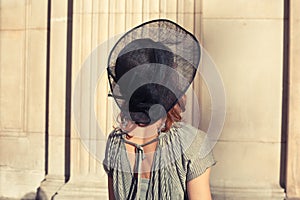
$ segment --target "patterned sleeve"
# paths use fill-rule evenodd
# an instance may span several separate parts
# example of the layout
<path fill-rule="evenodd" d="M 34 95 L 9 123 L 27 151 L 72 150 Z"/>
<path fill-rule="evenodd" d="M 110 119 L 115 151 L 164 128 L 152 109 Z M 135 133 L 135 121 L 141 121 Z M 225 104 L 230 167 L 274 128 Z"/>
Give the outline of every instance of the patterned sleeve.
<path fill-rule="evenodd" d="M 214 165 L 215 165 L 216 161 L 214 159 L 212 152 L 210 152 L 210 153 L 203 158 L 202 158 L 199 156 L 192 158 L 188 160 L 187 171 L 187 181 L 189 181 L 201 175 L 210 167 Z"/>
<path fill-rule="evenodd" d="M 103 167 L 106 173 L 109 177 L 112 177 L 112 172 L 108 166 L 103 162 Z"/>
<path fill-rule="evenodd" d="M 112 157 L 111 153 L 112 155 L 111 146 L 112 142 L 111 142 L 114 132 L 114 130 L 109 136 L 107 140 L 106 145 L 105 155 L 102 165 L 103 163 L 103 167 L 108 176 L 112 176 L 111 160 L 110 158 Z"/>
<path fill-rule="evenodd" d="M 185 157 L 187 166 L 186 170 L 186 181 L 189 181 L 203 174 L 207 169 L 216 164 L 215 160 L 213 156 L 213 153 L 209 146 L 207 148 L 207 154 L 201 156 L 200 154 L 200 150 L 202 153 L 204 149 L 207 144 L 204 144 L 206 136 L 206 133 L 200 130 L 189 125 L 185 125 L 183 128 L 184 135 L 189 135 L 189 138 L 193 138 L 193 140 L 190 144 L 185 153 Z"/>

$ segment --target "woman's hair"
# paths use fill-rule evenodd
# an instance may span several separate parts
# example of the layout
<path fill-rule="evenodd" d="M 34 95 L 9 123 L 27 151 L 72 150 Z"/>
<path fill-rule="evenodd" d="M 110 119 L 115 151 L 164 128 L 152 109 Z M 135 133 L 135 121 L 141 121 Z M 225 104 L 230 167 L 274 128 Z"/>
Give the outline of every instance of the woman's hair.
<path fill-rule="evenodd" d="M 167 117 L 165 123 L 165 128 L 161 131 L 165 132 L 169 131 L 172 126 L 174 122 L 180 122 L 182 119 L 181 113 L 185 111 L 186 99 L 186 95 L 183 96 L 183 97 L 178 100 L 178 101 L 171 110 L 167 113 Z"/>
<path fill-rule="evenodd" d="M 182 118 L 181 114 L 185 111 L 186 101 L 186 95 L 183 95 L 174 106 L 168 111 L 165 122 L 164 121 L 165 125 L 164 128 L 160 131 L 165 132 L 169 131 L 174 123 L 179 122 L 183 119 Z M 121 122 L 118 123 L 121 123 L 126 118 L 124 114 L 120 113 L 119 116 L 121 118 Z"/>

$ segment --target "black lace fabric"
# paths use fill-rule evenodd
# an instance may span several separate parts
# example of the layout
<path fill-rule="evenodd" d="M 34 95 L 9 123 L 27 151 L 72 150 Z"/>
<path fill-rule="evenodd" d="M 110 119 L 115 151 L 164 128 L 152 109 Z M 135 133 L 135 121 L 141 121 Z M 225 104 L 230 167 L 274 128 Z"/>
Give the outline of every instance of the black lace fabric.
<path fill-rule="evenodd" d="M 150 124 L 165 116 L 167 112 L 171 109 L 184 94 L 194 79 L 200 60 L 201 48 L 196 38 L 186 30 L 177 24 L 169 20 L 161 19 L 146 22 L 125 33 L 114 46 L 110 53 L 108 61 L 108 75 L 111 91 L 111 95 L 115 100 L 123 115 L 138 124 Z"/>

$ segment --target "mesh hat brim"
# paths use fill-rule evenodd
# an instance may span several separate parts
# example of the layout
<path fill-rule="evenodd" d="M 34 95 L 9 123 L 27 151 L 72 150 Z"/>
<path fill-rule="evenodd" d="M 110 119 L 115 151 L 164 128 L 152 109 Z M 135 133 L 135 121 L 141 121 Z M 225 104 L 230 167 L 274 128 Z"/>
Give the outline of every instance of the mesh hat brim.
<path fill-rule="evenodd" d="M 163 19 L 159 19 L 143 23 L 127 32 L 120 38 L 112 49 L 109 56 L 107 69 L 109 82 L 111 91 L 111 95 L 115 100 L 122 113 L 131 120 L 138 124 L 150 124 L 165 116 L 166 114 L 177 102 L 185 93 L 192 82 L 194 78 L 200 61 L 201 49 L 198 41 L 195 36 L 177 24 L 169 20 Z M 152 58 L 146 62 L 142 58 L 146 55 Z"/>

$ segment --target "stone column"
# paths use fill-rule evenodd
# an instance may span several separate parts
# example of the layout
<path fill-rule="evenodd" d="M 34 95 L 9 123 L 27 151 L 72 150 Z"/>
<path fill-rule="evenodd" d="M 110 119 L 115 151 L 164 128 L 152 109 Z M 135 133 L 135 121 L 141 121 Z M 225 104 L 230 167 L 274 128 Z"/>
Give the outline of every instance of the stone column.
<path fill-rule="evenodd" d="M 45 153 L 45 113 L 46 103 L 45 99 L 46 87 L 46 69 L 47 35 L 47 0 L 16 1 L 6 0 L 1 0 L 0 3 L 0 197 L 5 197 L 21 199 L 22 198 L 31 198 L 35 196 L 36 189 L 44 177 Z"/>
<path fill-rule="evenodd" d="M 98 67 L 94 65 L 95 63 L 90 62 L 92 52 L 96 47 L 108 38 L 109 16 L 114 17 L 115 15 L 110 15 L 109 5 L 113 10 L 114 6 L 113 1 L 83 1 L 75 0 L 73 6 L 72 50 L 72 92 L 71 96 L 72 100 L 71 131 L 70 179 L 57 193 L 55 199 L 107 199 L 106 178 L 101 161 L 97 159 L 96 155 L 91 152 L 90 148 L 94 147 L 99 151 L 103 150 L 105 142 L 103 141 L 102 146 L 96 146 L 97 140 L 97 121 L 94 120 L 96 116 L 100 117 L 99 124 L 104 133 L 107 134 L 106 128 L 110 118 L 107 118 L 108 107 L 107 96 L 107 86 L 106 77 L 101 77 L 97 77 Z M 100 92 L 96 94 L 93 85 L 98 78 L 101 83 L 97 89 Z M 93 104 L 95 95 L 100 100 Z M 118 2 L 119 6 L 125 2 Z M 121 16 L 118 15 L 118 20 L 121 20 Z M 96 112 L 95 106 L 100 111 Z M 76 84 L 81 84 L 77 88 Z M 76 114 L 79 112 L 78 117 Z"/>
<path fill-rule="evenodd" d="M 102 57 L 96 58 L 91 56 L 97 47 L 116 35 L 121 34 L 139 24 L 152 19 L 163 18 L 168 18 L 174 21 L 177 21 L 191 31 L 195 31 L 194 12 L 194 1 L 190 2 L 169 0 L 165 1 L 157 0 L 138 0 L 120 1 L 116 0 L 108 1 L 104 0 L 86 1 L 75 0 L 73 10 L 73 24 L 72 81 L 72 98 L 79 94 L 79 101 L 73 99 L 72 104 L 71 131 L 71 173 L 70 180 L 58 192 L 55 199 L 72 199 L 76 198 L 87 199 L 107 199 L 107 177 L 102 166 L 102 157 L 93 153 L 93 148 L 102 154 L 105 146 L 105 141 L 102 143 L 97 143 L 97 125 L 106 136 L 113 128 L 116 113 L 112 112 L 112 103 L 113 99 L 107 97 L 108 91 L 107 75 L 105 70 L 99 66 L 94 66 L 96 59 L 103 59 Z M 76 84 L 78 80 L 81 84 L 81 88 L 77 92 Z M 74 112 L 80 112 L 79 118 L 77 119 Z M 95 80 L 97 83 L 97 87 L 95 91 L 93 89 Z M 96 115 L 97 122 L 93 121 Z M 99 78 L 94 74 L 100 74 Z M 88 91 L 84 88 L 92 88 Z M 115 44 L 111 41 L 109 45 Z M 100 56 L 96 52 L 96 56 Z"/>
<path fill-rule="evenodd" d="M 69 139 L 68 135 L 70 131 L 69 129 L 70 95 L 70 86 L 68 82 L 70 78 L 69 64 L 68 33 L 68 12 L 69 0 L 50 0 L 51 4 L 49 9 L 50 13 L 49 24 L 50 37 L 48 39 L 48 97 L 48 117 L 47 138 L 46 155 L 47 163 L 46 170 L 47 170 L 45 179 L 41 184 L 38 195 L 40 199 L 49 199 L 56 195 L 60 187 L 64 184 L 69 173 L 69 156 L 70 150 L 68 145 Z"/>
<path fill-rule="evenodd" d="M 284 1 L 274 1 L 270 2 L 255 0 L 245 3 L 241 1 L 231 0 L 225 2 L 221 0 L 202 0 L 203 12 L 202 22 L 203 44 L 217 65 L 223 80 L 226 92 L 226 103 L 227 107 L 226 118 L 222 134 L 213 152 L 218 163 L 212 169 L 211 183 L 214 199 L 262 199 L 266 200 L 283 199 L 285 195 L 284 190 L 280 185 L 281 161 L 281 147 L 284 140 L 281 135 L 282 111 L 283 43 Z"/>
<path fill-rule="evenodd" d="M 300 75 L 299 71 L 300 61 L 300 0 L 291 0 L 289 10 L 290 8 L 290 21 L 289 25 L 290 29 L 289 40 L 289 76 L 288 117 L 288 131 L 287 168 L 286 190 L 288 199 L 300 199 L 300 117 Z"/>

